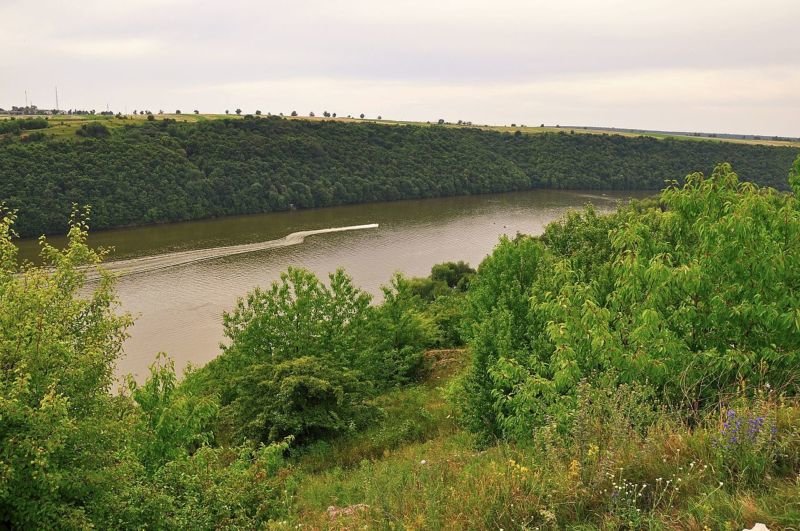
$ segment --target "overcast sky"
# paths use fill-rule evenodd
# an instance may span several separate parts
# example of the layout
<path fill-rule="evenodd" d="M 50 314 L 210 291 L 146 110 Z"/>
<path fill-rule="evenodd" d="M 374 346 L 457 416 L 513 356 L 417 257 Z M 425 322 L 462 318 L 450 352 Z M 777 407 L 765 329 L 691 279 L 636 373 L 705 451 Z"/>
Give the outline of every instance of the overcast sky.
<path fill-rule="evenodd" d="M 55 85 L 59 88 L 61 107 L 122 111 L 138 109 L 211 113 L 239 107 L 246 112 L 333 112 L 415 120 L 468 120 L 477 123 L 591 125 L 656 129 L 800 136 L 800 0 L 223 0 L 0 0 L 0 108 L 24 104 L 26 88 L 30 101 L 42 108 L 55 107 Z"/>

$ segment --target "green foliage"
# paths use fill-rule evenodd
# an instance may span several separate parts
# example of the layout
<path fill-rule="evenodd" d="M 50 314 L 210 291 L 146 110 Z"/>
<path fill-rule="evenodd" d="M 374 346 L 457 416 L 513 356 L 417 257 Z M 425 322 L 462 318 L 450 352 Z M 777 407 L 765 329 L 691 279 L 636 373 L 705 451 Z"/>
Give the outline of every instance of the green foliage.
<path fill-rule="evenodd" d="M 104 138 L 109 136 L 110 132 L 106 126 L 100 122 L 91 122 L 86 124 L 82 124 L 75 132 L 77 136 L 91 138 Z"/>
<path fill-rule="evenodd" d="M 113 369 L 131 318 L 119 314 L 109 274 L 87 283 L 86 270 L 96 268 L 104 255 L 87 247 L 86 216 L 73 212 L 67 248 L 58 251 L 42 239 L 43 268 L 17 264 L 13 212 L 2 209 L 0 223 L 0 528 L 249 529 L 287 525 L 285 519 L 315 527 L 570 528 L 731 528 L 763 521 L 776 528 L 796 526 L 800 445 L 797 368 L 800 364 L 800 210 L 797 196 L 742 183 L 726 163 L 707 178 L 697 173 L 663 191 L 658 199 L 632 204 L 607 217 L 588 209 L 547 227 L 542 237 L 504 238 L 475 273 L 464 263 L 439 264 L 426 279 L 393 278 L 378 307 L 339 270 L 325 284 L 307 271 L 292 268 L 268 289 L 255 289 L 223 318 L 228 343 L 220 357 L 179 382 L 170 358 L 160 354 L 143 385 L 129 379 L 127 391 L 112 397 Z M 464 337 L 469 343 L 470 366 L 450 384 L 438 379 L 453 373 L 447 366 L 460 351 L 424 351 L 433 346 L 458 345 Z M 484 442 L 506 439 L 477 453 L 473 438 L 457 431 L 454 415 Z M 366 504 L 334 521 L 325 508 L 333 504 Z M 301 444 L 293 464 L 284 459 L 294 438 Z M 420 385 L 399 387 L 423 376 L 426 362 L 431 369 Z M 799 157 L 789 181 L 796 189 Z M 441 395 L 448 395 L 459 411 L 452 411 Z"/>
<path fill-rule="evenodd" d="M 534 280 L 550 267 L 544 246 L 530 237 L 519 236 L 513 240 L 503 237 L 493 253 L 482 262 L 471 284 L 467 302 L 467 312 L 465 332 L 473 359 L 468 375 L 464 380 L 464 391 L 467 408 L 463 413 L 468 426 L 477 433 L 481 433 L 486 439 L 498 436 L 502 433 L 501 424 L 509 414 L 505 411 L 510 405 L 506 401 L 517 380 L 524 378 L 526 371 L 518 365 L 529 359 L 533 365 L 538 361 L 528 352 L 532 345 L 541 342 L 544 323 L 535 316 L 529 315 Z M 517 403 L 537 402 L 542 396 L 552 396 L 552 384 L 545 379 L 535 379 L 525 391 L 525 398 L 521 398 Z M 529 410 L 514 417 L 526 425 L 542 420 L 531 415 Z"/>
<path fill-rule="evenodd" d="M 209 428 L 218 408 L 213 397 L 196 395 L 177 383 L 172 362 L 162 356 L 152 365 L 150 377 L 141 387 L 129 379 L 130 395 L 111 396 L 113 373 L 130 318 L 117 312 L 111 277 L 101 271 L 99 280 L 86 283 L 86 267 L 97 266 L 103 255 L 88 248 L 85 216 L 73 215 L 67 248 L 60 252 L 42 239 L 43 267 L 17 266 L 16 248 L 12 242 L 14 215 L 4 210 L 0 224 L 0 385 L 0 527 L 33 529 L 144 528 L 173 529 L 261 528 L 277 515 L 285 514 L 283 460 L 289 441 L 263 447 L 212 448 L 213 436 Z"/>
<path fill-rule="evenodd" d="M 90 142 L 49 139 L 31 143 L 9 142 L 0 145 L 0 198 L 20 212 L 18 230 L 23 237 L 62 231 L 72 202 L 92 205 L 95 229 L 231 215 L 411 198 L 422 198 L 548 188 L 660 189 L 666 180 L 676 180 L 693 171 L 710 171 L 715 163 L 725 160 L 733 162 L 745 178 L 776 187 L 785 185 L 785 176 L 797 152 L 790 148 L 601 135 L 561 134 L 514 135 L 470 129 L 296 120 L 272 118 L 247 120 L 208 120 L 195 123 L 178 123 L 173 120 L 142 121 L 140 125 L 120 127 L 110 136 L 102 122 L 89 122 L 77 133 L 96 138 Z"/>
<path fill-rule="evenodd" d="M 800 361 L 800 318 L 797 287 L 800 281 L 800 214 L 795 197 L 741 182 L 728 164 L 722 164 L 707 179 L 701 174 L 691 174 L 683 187 L 673 186 L 663 191 L 657 204 L 647 203 L 624 207 L 616 214 L 600 219 L 591 209 L 548 227 L 540 243 L 526 237 L 503 241 L 479 269 L 469 293 L 469 339 L 474 361 L 464 387 L 467 423 L 484 437 L 501 436 L 524 440 L 550 416 L 567 423 L 575 406 L 575 390 L 579 380 L 610 376 L 619 383 L 646 382 L 674 406 L 691 414 L 717 402 L 721 393 L 730 392 L 743 383 L 755 386 L 768 383 L 795 394 L 798 383 L 794 369 Z"/>
<path fill-rule="evenodd" d="M 156 469 L 168 462 L 184 457 L 198 448 L 214 441 L 211 427 L 218 410 L 217 401 L 210 397 L 196 396 L 186 387 L 179 388 L 174 368 L 174 362 L 162 353 L 150 367 L 150 376 L 141 387 L 130 375 L 127 382 L 131 397 L 139 407 L 142 421 L 146 424 L 146 428 L 139 434 L 140 460 L 151 470 Z"/>
<path fill-rule="evenodd" d="M 243 376 L 237 380 L 237 398 L 229 407 L 240 434 L 255 440 L 278 441 L 288 436 L 296 437 L 300 443 L 323 437 L 354 430 L 358 423 L 362 423 L 371 409 L 364 400 L 369 396 L 369 383 L 359 371 L 336 365 L 331 359 L 302 356 L 275 364 L 267 363 L 254 365 L 248 368 Z"/>
<path fill-rule="evenodd" d="M 9 133 L 19 133 L 23 131 L 44 129 L 50 126 L 49 121 L 43 118 L 28 118 L 26 119 L 13 119 L 0 121 L 0 134 Z"/>
<path fill-rule="evenodd" d="M 257 289 L 239 301 L 235 310 L 223 316 L 226 337 L 230 340 L 222 355 L 189 379 L 188 387 L 219 394 L 223 406 L 221 422 L 240 439 L 249 438 L 265 441 L 278 441 L 290 435 L 302 443 L 354 429 L 362 425 L 372 410 L 368 403 L 377 390 L 413 380 L 421 371 L 424 348 L 435 341 L 437 328 L 418 308 L 400 276 L 384 290 L 386 301 L 379 307 L 370 306 L 370 296 L 353 286 L 351 279 L 340 270 L 329 276 L 329 285 L 325 285 L 310 272 L 299 269 L 290 269 L 267 290 Z"/>
<path fill-rule="evenodd" d="M 789 183 L 796 197 L 800 197 L 800 155 L 798 155 L 794 162 L 792 170 L 789 177 Z"/>
<path fill-rule="evenodd" d="M 339 366 L 355 366 L 366 345 L 366 338 L 362 331 L 367 324 L 372 309 L 369 305 L 371 297 L 354 286 L 350 278 L 341 270 L 330 275 L 330 286 L 323 285 L 312 273 L 301 269 L 291 268 L 266 290 L 257 288 L 238 302 L 234 310 L 223 315 L 225 335 L 231 342 L 224 350 L 223 359 L 236 361 L 246 365 L 253 361 L 276 363 L 312 354 L 326 357 Z"/>
<path fill-rule="evenodd" d="M 83 528 L 89 525 L 88 505 L 102 493 L 117 490 L 113 470 L 122 464 L 123 438 L 132 423 L 128 410 L 119 407 L 109 393 L 113 377 L 113 364 L 121 352 L 121 346 L 130 318 L 117 314 L 111 278 L 105 275 L 89 290 L 84 285 L 84 274 L 79 266 L 97 264 L 102 256 L 86 247 L 86 222 L 76 212 L 72 219 L 68 245 L 62 252 L 42 241 L 42 255 L 48 268 L 17 268 L 16 249 L 11 241 L 13 214 L 4 213 L 0 227 L 0 367 L 0 496 L 0 523 L 20 528 L 43 527 Z"/>
<path fill-rule="evenodd" d="M 428 337 L 423 341 L 417 341 L 417 350 L 427 347 L 457 347 L 463 345 L 461 331 L 465 305 L 465 293 L 475 272 L 467 263 L 460 261 L 437 264 L 432 267 L 431 276 L 408 278 L 398 275 L 393 280 L 392 287 L 395 293 L 386 293 L 386 306 L 379 311 L 384 312 L 391 311 L 393 305 L 401 304 L 407 308 L 406 319 L 410 319 L 416 327 Z M 404 325 L 390 319 L 386 326 L 391 328 Z"/>
<path fill-rule="evenodd" d="M 423 311 L 423 303 L 413 289 L 413 282 L 397 273 L 392 279 L 390 286 L 383 288 L 384 302 L 377 310 L 373 325 L 372 335 L 377 343 L 376 347 L 380 351 L 386 353 L 387 361 L 376 373 L 377 379 L 389 382 L 406 383 L 418 376 L 423 367 L 423 357 L 424 349 L 434 345 L 437 341 L 440 332 L 434 321 Z"/>
<path fill-rule="evenodd" d="M 450 419 L 440 416 L 440 431 L 418 440 L 408 427 L 407 414 L 390 415 L 380 429 L 346 439 L 349 445 L 321 445 L 299 458 L 292 524 L 313 528 L 390 528 L 497 529 L 742 529 L 761 522 L 778 529 L 796 525 L 799 515 L 795 501 L 800 492 L 796 479 L 799 461 L 765 459 L 767 466 L 751 472 L 760 475 L 758 483 L 742 482 L 743 474 L 730 475 L 727 466 L 748 467 L 748 461 L 729 458 L 722 466 L 716 457 L 721 422 L 717 413 L 691 424 L 658 404 L 655 390 L 648 385 L 581 381 L 576 388 L 576 405 L 569 431 L 549 422 L 538 429 L 529 444 L 502 442 L 477 452 L 464 433 L 445 429 Z M 785 400 L 773 395 L 766 401 L 741 396 L 735 400 L 737 412 L 769 410 L 778 423 L 774 446 L 780 448 L 780 455 L 796 456 L 800 440 L 800 417 L 796 400 Z M 331 519 L 327 506 L 362 508 Z M 428 405 L 437 402 L 436 392 L 429 392 Z M 401 440 L 403 432 L 408 433 L 405 443 L 398 446 L 394 434 Z M 373 444 L 362 443 L 368 434 Z M 351 454 L 359 449 L 363 458 Z"/>
<path fill-rule="evenodd" d="M 457 288 L 461 291 L 467 291 L 469 282 L 476 272 L 467 263 L 460 261 L 458 262 L 450 262 L 434 265 L 432 268 L 430 278 L 434 281 L 441 281 L 451 288 Z"/>
<path fill-rule="evenodd" d="M 283 456 L 288 447 L 289 441 L 253 448 L 245 446 L 230 448 L 202 448 L 191 457 L 170 462 L 153 477 L 151 489 L 156 493 L 145 493 L 145 500 L 134 499 L 124 507 L 115 526 L 125 528 L 144 526 L 163 529 L 245 529 L 262 528 L 286 511 L 284 493 L 286 476 L 281 469 L 285 466 Z"/>
<path fill-rule="evenodd" d="M 366 397 L 369 386 L 365 377 L 356 369 L 364 361 L 371 365 L 369 342 L 365 332 L 371 312 L 370 296 L 354 287 L 350 279 L 340 270 L 330 276 L 330 287 L 323 285 L 312 273 L 299 269 L 290 269 L 266 291 L 258 288 L 239 301 L 234 311 L 223 315 L 225 334 L 230 340 L 222 355 L 208 366 L 206 370 L 221 393 L 226 415 L 234 422 L 238 433 L 265 441 L 282 439 L 286 435 L 309 436 L 346 429 L 355 419 L 355 414 Z"/>

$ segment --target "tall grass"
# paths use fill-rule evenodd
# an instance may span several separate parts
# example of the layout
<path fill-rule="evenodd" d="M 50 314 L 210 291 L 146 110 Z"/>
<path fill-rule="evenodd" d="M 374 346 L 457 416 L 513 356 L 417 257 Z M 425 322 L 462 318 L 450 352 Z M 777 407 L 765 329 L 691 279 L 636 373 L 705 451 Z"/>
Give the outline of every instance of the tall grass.
<path fill-rule="evenodd" d="M 753 398 L 733 398 L 692 425 L 659 406 L 643 387 L 629 386 L 613 390 L 582 384 L 571 430 L 552 424 L 533 433 L 526 444 L 499 443 L 483 449 L 476 447 L 473 438 L 453 423 L 453 411 L 443 399 L 445 378 L 421 386 L 391 393 L 381 399 L 385 415 L 374 429 L 310 448 L 295 458 L 293 468 L 293 496 L 286 525 L 320 529 L 740 529 L 761 521 L 773 529 L 793 529 L 800 525 L 800 404 L 766 391 Z M 731 443 L 730 412 L 744 421 L 744 439 Z M 328 507 L 359 509 L 331 516 Z M 757 430 L 750 419 L 768 417 Z"/>

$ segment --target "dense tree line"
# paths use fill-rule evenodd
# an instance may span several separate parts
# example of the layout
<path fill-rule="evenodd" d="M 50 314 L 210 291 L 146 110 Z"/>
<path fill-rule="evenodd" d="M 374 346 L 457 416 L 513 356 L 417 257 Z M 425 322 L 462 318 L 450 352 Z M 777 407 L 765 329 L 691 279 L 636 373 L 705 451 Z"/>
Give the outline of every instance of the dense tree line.
<path fill-rule="evenodd" d="M 23 131 L 32 130 L 45 129 L 49 126 L 49 122 L 43 118 L 13 119 L 0 121 L 0 134 L 15 133 L 19 133 Z"/>
<path fill-rule="evenodd" d="M 91 204 L 95 229 L 133 225 L 364 202 L 498 192 L 540 188 L 660 189 L 666 180 L 676 180 L 693 171 L 710 171 L 717 162 L 730 161 L 744 177 L 760 184 L 781 187 L 795 154 L 794 149 L 740 144 L 558 133 L 527 135 L 468 129 L 289 120 L 274 117 L 182 123 L 164 119 L 109 131 L 102 127 L 79 129 L 80 139 L 23 143 L 7 139 L 0 144 L 0 200 L 19 211 L 17 230 L 25 237 L 63 231 L 72 203 Z"/>

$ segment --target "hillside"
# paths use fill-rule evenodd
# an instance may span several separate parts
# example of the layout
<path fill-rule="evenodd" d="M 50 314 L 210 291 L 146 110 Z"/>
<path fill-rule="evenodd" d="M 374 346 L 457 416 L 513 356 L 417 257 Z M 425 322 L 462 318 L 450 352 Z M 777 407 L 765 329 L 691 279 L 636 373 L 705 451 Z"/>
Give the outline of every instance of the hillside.
<path fill-rule="evenodd" d="M 414 125 L 391 125 L 349 121 L 291 120 L 278 117 L 204 120 L 194 116 L 184 123 L 170 119 L 142 120 L 126 126 L 124 120 L 79 121 L 80 128 L 57 125 L 28 134 L 5 134 L 0 142 L 0 200 L 19 211 L 17 230 L 23 237 L 64 231 L 72 203 L 92 205 L 92 227 L 99 229 L 213 217 L 364 202 L 523 190 L 532 188 L 657 189 L 694 171 L 709 172 L 717 162 L 731 161 L 743 177 L 763 185 L 785 188 L 785 176 L 798 150 L 794 148 L 712 141 L 689 141 L 638 136 L 552 132 L 529 134 L 480 129 Z"/>
<path fill-rule="evenodd" d="M 540 236 L 504 237 L 476 270 L 463 262 L 436 264 L 427 278 L 392 277 L 377 304 L 340 269 L 323 280 L 306 270 L 290 268 L 272 285 L 255 288 L 221 316 L 226 340 L 217 359 L 178 378 L 171 360 L 159 353 L 144 384 L 130 378 L 116 395 L 109 392 L 131 316 L 118 312 L 111 273 L 87 286 L 85 264 L 99 264 L 103 257 L 87 247 L 86 220 L 76 216 L 63 251 L 44 245 L 44 266 L 19 266 L 12 234 L 14 215 L 0 210 L 0 407 L 0 527 L 16 529 L 354 529 L 743 529 L 761 521 L 773 529 L 795 529 L 800 521 L 800 382 L 800 313 L 797 305 L 800 274 L 800 156 L 789 178 L 791 195 L 740 181 L 728 164 L 720 164 L 708 178 L 696 173 L 654 197 L 601 216 L 590 207 L 548 225 Z"/>

